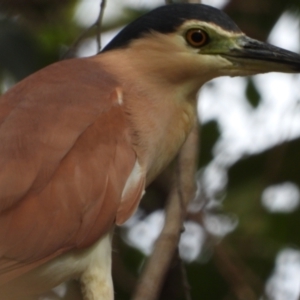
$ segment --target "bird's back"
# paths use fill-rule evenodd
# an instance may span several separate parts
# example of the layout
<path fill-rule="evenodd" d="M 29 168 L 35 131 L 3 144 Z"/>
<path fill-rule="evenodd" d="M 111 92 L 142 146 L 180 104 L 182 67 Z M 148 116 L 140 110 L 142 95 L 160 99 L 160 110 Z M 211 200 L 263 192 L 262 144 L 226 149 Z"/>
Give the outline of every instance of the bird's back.
<path fill-rule="evenodd" d="M 85 59 L 77 59 L 75 63 L 71 60 L 55 64 L 33 75 L 21 82 L 0 98 L 0 281 L 0 285 L 71 249 L 79 249 L 89 247 L 110 229 L 114 221 L 125 183 L 134 165 L 136 157 L 130 145 L 130 138 L 125 114 L 118 104 L 115 89 L 117 83 L 100 66 Z"/>

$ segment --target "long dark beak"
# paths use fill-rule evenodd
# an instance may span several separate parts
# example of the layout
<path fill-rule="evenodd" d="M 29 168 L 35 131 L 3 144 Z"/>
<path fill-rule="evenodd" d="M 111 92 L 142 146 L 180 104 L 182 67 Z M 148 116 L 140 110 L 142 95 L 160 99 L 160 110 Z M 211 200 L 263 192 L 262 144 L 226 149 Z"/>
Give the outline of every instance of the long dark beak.
<path fill-rule="evenodd" d="M 273 72 L 280 72 L 293 73 L 300 72 L 300 55 L 287 50 L 282 49 L 278 47 L 252 39 L 244 35 L 239 37 L 235 41 L 235 46 L 230 49 L 224 56 L 234 64 L 235 64 L 241 68 L 245 68 L 249 71 L 256 73 Z"/>

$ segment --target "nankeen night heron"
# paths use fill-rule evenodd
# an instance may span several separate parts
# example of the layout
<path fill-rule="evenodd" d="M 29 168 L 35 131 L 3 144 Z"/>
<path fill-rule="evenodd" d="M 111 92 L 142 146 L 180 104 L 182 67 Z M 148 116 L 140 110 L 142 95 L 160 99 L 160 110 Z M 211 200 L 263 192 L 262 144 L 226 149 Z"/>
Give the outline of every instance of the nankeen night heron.
<path fill-rule="evenodd" d="M 111 276 L 111 233 L 115 224 L 122 224 L 133 214 L 139 203 L 146 187 L 172 160 L 184 142 L 195 121 L 197 92 L 204 83 L 218 76 L 242 76 L 273 71 L 300 72 L 300 55 L 248 38 L 227 15 L 215 8 L 198 4 L 175 4 L 157 8 L 128 25 L 97 55 L 89 58 L 61 61 L 45 68 L 30 76 L 16 85 L 0 98 L 0 300 L 38 299 L 40 294 L 72 278 L 78 278 L 81 282 L 84 300 L 104 300 L 113 299 L 113 290 Z"/>

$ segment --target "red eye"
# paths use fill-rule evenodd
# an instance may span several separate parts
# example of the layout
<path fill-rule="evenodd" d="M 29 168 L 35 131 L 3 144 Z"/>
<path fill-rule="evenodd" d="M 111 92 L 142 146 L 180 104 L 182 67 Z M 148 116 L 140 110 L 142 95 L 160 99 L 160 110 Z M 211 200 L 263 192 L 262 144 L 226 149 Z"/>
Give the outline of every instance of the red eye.
<path fill-rule="evenodd" d="M 187 31 L 186 35 L 186 39 L 189 44 L 194 47 L 200 47 L 204 45 L 208 42 L 208 38 L 207 33 L 199 29 L 191 29 Z"/>

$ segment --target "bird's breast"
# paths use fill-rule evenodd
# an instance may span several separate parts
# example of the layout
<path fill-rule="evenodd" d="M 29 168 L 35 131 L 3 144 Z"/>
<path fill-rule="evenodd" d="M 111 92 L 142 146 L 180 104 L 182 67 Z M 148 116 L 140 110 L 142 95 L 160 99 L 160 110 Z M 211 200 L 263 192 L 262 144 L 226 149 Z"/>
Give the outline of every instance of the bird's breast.
<path fill-rule="evenodd" d="M 187 99 L 177 99 L 175 95 L 155 95 L 155 93 L 144 99 L 137 99 L 133 106 L 138 106 L 138 109 L 129 108 L 132 112 L 129 114 L 131 118 L 130 122 L 134 146 L 141 164 L 145 166 L 147 174 L 147 183 L 151 182 L 174 158 L 187 137 L 193 126 L 195 121 L 196 105 L 195 99 L 191 100 Z M 140 112 L 137 115 L 133 112 Z"/>

